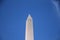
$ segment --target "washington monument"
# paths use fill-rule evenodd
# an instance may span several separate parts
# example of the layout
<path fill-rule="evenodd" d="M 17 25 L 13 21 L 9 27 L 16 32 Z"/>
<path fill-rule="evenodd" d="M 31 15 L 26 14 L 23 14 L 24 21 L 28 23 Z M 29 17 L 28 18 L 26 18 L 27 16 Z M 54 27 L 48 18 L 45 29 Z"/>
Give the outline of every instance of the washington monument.
<path fill-rule="evenodd" d="M 26 27 L 25 36 L 25 40 L 34 40 L 34 36 L 33 27 L 33 20 L 30 14 L 29 14 L 26 21 Z"/>

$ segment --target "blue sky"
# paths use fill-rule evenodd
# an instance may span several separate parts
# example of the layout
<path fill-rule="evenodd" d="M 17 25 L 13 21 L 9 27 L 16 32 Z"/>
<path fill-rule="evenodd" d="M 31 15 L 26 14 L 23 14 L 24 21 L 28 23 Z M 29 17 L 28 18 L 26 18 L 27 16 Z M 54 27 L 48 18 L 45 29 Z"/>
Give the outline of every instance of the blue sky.
<path fill-rule="evenodd" d="M 31 15 L 33 19 L 34 27 L 34 40 L 55 40 L 59 39 L 60 35 L 59 37 L 60 33 L 59 35 L 60 29 L 59 31 L 60 26 L 59 28 L 60 24 L 59 26 L 60 23 L 59 18 L 57 13 L 56 8 L 52 2 L 51 0 L 3 0 L 3 1 L 0 5 L 0 40 L 25 40 L 25 33 L 26 21 L 28 14 L 32 14 Z"/>

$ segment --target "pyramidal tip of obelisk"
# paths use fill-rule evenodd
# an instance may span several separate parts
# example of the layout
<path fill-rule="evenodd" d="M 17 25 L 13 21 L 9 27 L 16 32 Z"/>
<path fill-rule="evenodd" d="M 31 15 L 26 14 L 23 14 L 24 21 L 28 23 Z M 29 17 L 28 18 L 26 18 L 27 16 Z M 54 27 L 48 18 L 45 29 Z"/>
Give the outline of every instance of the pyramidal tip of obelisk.
<path fill-rule="evenodd" d="M 29 14 L 27 18 L 28 19 L 32 19 L 31 15 Z"/>
<path fill-rule="evenodd" d="M 29 13 L 28 18 L 32 18 L 30 14 Z"/>

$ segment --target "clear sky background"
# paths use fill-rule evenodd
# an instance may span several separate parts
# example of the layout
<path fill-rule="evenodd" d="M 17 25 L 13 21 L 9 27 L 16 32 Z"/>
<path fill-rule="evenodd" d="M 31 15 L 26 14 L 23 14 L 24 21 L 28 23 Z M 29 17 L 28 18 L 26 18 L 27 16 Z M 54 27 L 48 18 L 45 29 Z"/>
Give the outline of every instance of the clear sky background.
<path fill-rule="evenodd" d="M 60 36 L 59 37 L 60 33 L 60 32 L 59 28 L 60 29 L 59 25 L 60 27 L 59 23 L 60 25 L 59 18 L 59 17 L 55 7 L 51 0 L 2 0 L 4 1 L 0 1 L 1 2 L 0 5 L 0 40 L 25 40 L 25 33 L 26 21 L 28 14 L 32 14 L 31 15 L 33 19 L 34 27 L 34 40 L 58 40 L 56 39 L 60 40 L 59 38 Z"/>

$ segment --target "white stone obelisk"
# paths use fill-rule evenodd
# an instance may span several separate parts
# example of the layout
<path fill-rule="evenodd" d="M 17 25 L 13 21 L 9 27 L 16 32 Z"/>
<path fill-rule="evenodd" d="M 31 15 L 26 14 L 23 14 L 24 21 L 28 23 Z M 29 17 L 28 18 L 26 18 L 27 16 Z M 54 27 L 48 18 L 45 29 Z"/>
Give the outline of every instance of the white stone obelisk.
<path fill-rule="evenodd" d="M 29 14 L 27 19 L 26 22 L 26 27 L 25 36 L 25 40 L 34 40 L 34 36 L 33 27 L 33 20 L 30 14 Z"/>

